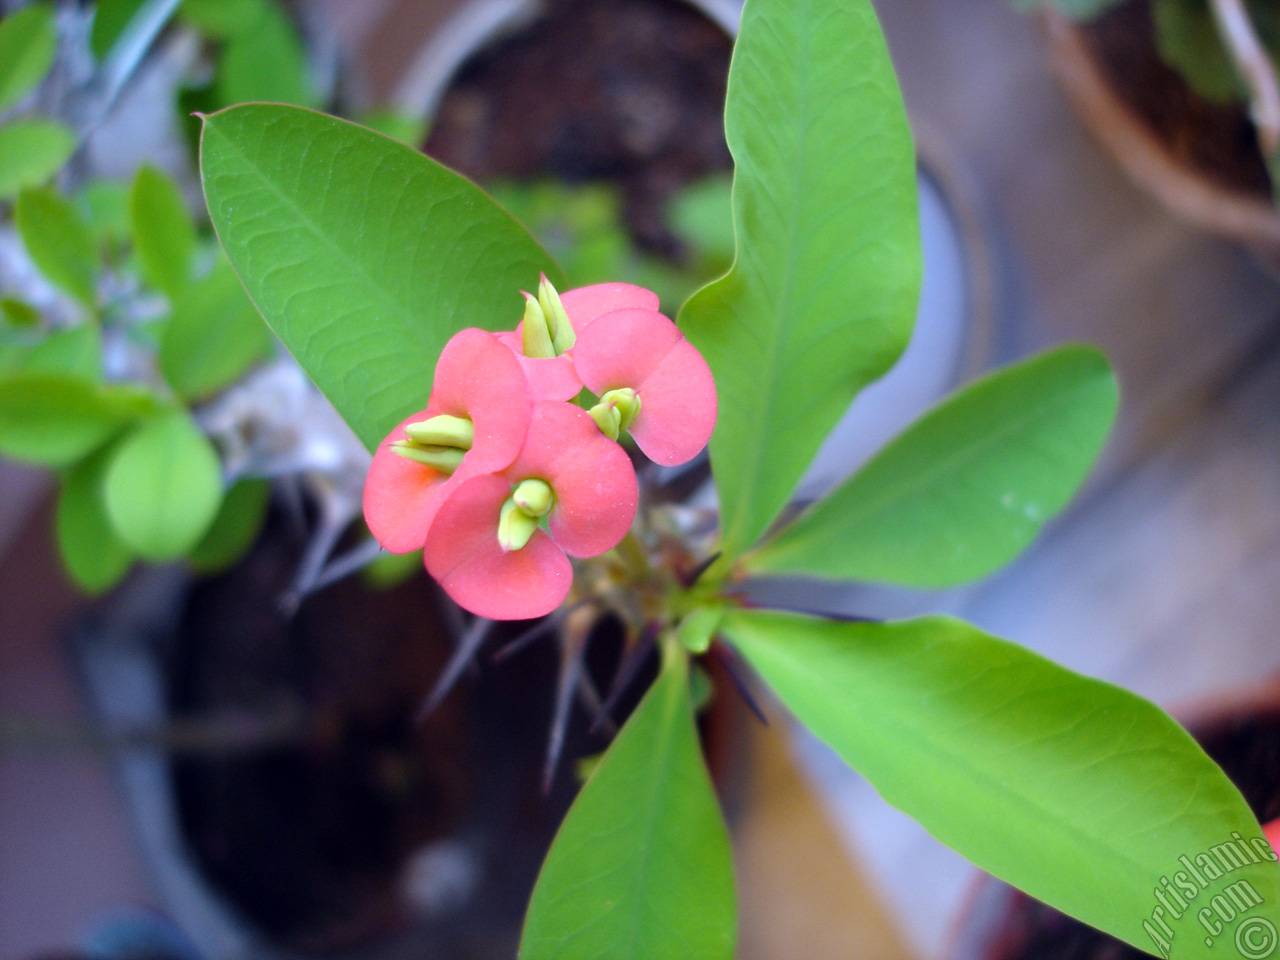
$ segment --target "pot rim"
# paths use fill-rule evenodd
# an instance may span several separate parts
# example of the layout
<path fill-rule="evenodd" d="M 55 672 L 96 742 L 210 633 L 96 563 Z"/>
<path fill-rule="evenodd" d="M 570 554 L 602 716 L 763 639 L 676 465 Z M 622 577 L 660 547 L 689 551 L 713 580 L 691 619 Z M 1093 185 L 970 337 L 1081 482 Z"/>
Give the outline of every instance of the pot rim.
<path fill-rule="evenodd" d="M 1250 193 L 1219 186 L 1172 156 L 1146 124 L 1114 91 L 1088 47 L 1080 27 L 1056 11 L 1045 9 L 1042 16 L 1046 29 L 1052 68 L 1086 128 L 1106 149 L 1133 181 L 1182 219 L 1243 242 L 1260 246 L 1270 253 L 1280 250 L 1280 214 L 1272 204 Z"/>

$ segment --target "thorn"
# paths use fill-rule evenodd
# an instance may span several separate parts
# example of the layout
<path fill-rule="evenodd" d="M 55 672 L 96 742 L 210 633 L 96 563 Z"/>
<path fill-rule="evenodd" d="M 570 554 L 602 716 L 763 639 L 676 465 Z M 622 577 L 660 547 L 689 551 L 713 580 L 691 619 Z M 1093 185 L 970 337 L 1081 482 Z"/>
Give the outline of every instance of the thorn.
<path fill-rule="evenodd" d="M 598 718 L 588 731 L 593 734 L 600 731 L 605 723 L 613 723 L 612 714 L 622 696 L 634 680 L 642 666 L 656 645 L 657 631 L 651 629 L 646 631 L 639 643 L 628 654 L 619 667 L 609 694 L 601 706 Z"/>
<path fill-rule="evenodd" d="M 588 671 L 584 670 L 580 672 L 579 685 L 579 694 L 593 717 L 593 723 L 591 729 L 601 728 L 607 735 L 612 736 L 617 732 L 617 727 L 609 716 L 604 712 L 602 699 L 599 692 Z"/>
<path fill-rule="evenodd" d="M 524 631 L 497 651 L 492 658 L 493 663 L 500 663 L 519 652 L 538 639 L 557 628 L 573 613 L 585 606 L 595 604 L 598 598 L 591 597 L 577 602 L 559 610 Z"/>
<path fill-rule="evenodd" d="M 749 709 L 764 726 L 769 727 L 768 718 L 750 690 L 748 683 L 742 671 L 742 667 L 735 654 L 726 651 L 719 659 L 734 688 Z"/>
<path fill-rule="evenodd" d="M 453 688 L 462 673 L 473 659 L 496 622 L 485 618 L 477 617 L 463 635 L 435 685 L 421 705 L 415 717 L 415 725 L 421 725 Z"/>
<path fill-rule="evenodd" d="M 722 551 L 718 551 L 699 564 L 690 572 L 681 578 L 683 585 L 686 589 L 694 586 L 701 578 L 715 563 L 722 555 Z"/>
<path fill-rule="evenodd" d="M 566 730 L 583 664 L 584 643 L 574 643 L 567 641 L 564 646 L 557 686 L 546 760 L 543 771 L 542 792 L 544 796 L 550 793 L 554 775 L 563 751 Z"/>

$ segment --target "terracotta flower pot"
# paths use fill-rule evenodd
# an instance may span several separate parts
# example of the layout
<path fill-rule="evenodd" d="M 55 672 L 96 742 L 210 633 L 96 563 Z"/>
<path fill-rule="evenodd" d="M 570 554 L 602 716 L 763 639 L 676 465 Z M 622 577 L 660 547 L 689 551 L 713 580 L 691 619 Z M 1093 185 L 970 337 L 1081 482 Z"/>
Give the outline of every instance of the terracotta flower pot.
<path fill-rule="evenodd" d="M 1148 0 L 1129 0 L 1088 23 L 1077 24 L 1052 11 L 1044 15 L 1053 68 L 1088 129 L 1136 183 L 1182 219 L 1251 246 L 1271 267 L 1280 267 L 1280 216 L 1272 199 L 1266 166 L 1244 106 L 1211 104 L 1200 97 L 1159 57 Z"/>

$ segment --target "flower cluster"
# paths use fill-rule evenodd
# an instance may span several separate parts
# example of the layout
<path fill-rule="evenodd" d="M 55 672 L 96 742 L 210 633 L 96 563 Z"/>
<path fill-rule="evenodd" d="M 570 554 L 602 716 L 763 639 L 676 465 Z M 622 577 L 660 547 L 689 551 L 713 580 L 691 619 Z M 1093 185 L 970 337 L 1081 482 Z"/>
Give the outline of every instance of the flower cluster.
<path fill-rule="evenodd" d="M 425 567 L 457 603 L 476 614 L 496 619 L 527 619 L 552 612 L 567 596 L 573 575 L 569 557 L 592 557 L 613 549 L 630 531 L 639 498 L 633 462 L 617 440 L 626 432 L 652 461 L 670 466 L 691 460 L 706 446 L 715 423 L 717 402 L 712 375 L 703 357 L 658 310 L 658 297 L 648 290 L 622 283 L 599 284 L 558 294 L 544 276 L 536 297 L 526 293 L 525 315 L 514 331 L 497 334 L 468 328 L 453 336 L 441 354 L 426 409 L 406 419 L 377 447 L 365 486 L 364 513 L 370 530 L 385 549 L 398 554 L 423 549 Z"/>

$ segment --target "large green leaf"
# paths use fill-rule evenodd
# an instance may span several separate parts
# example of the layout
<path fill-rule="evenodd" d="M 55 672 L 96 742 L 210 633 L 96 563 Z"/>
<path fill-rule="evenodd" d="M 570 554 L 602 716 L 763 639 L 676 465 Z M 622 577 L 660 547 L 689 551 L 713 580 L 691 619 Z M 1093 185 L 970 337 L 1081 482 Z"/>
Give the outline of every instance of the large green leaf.
<path fill-rule="evenodd" d="M 192 287 L 178 300 L 162 334 L 159 351 L 159 363 L 167 381 L 180 396 L 190 399 L 203 397 L 233 382 L 264 354 L 270 343 L 268 330 L 230 267 L 223 260 L 209 276 Z"/>
<path fill-rule="evenodd" d="M 719 419 L 710 446 L 720 504 L 726 560 L 752 544 L 783 507 L 821 443 L 861 388 L 887 371 L 907 344 L 914 318 L 921 271 L 912 140 L 893 70 L 870 0 L 747 0 L 730 72 L 724 128 L 736 164 L 733 194 L 737 257 L 730 274 L 695 294 L 680 312 L 680 326 L 711 364 L 719 394 Z"/>
<path fill-rule="evenodd" d="M 33 89 L 45 76 L 52 64 L 56 50 L 57 38 L 55 22 L 56 11 L 51 3 L 37 1 L 0 20 L 0 112 L 5 111 Z"/>
<path fill-rule="evenodd" d="M 52 190 L 44 188 L 29 188 L 19 194 L 15 212 L 16 225 L 32 261 L 49 281 L 91 307 L 95 303 L 98 266 L 96 245 L 91 231 L 75 207 Z"/>
<path fill-rule="evenodd" d="M 138 171 L 130 191 L 129 208 L 131 228 L 139 264 L 145 279 L 173 300 L 190 284 L 197 243 L 196 230 L 178 187 L 169 177 L 149 164 L 144 164 Z"/>
<path fill-rule="evenodd" d="M 1160 905 L 1161 885 L 1202 855 L 1217 863 L 1237 832 L 1247 839 L 1262 836 L 1256 821 L 1235 787 L 1185 732 L 1155 706 L 1121 689 L 1068 671 L 1041 657 L 954 619 L 935 617 L 888 624 L 840 623 L 772 612 L 737 611 L 726 616 L 721 628 L 801 721 L 871 782 L 887 801 L 913 816 L 934 835 L 982 867 L 1073 916 L 1150 952 L 1156 949 L 1143 924 L 1161 932 L 1157 919 L 1172 925 L 1172 957 L 1235 957 L 1228 935 L 1217 951 L 1208 950 L 1195 912 L 1232 883 L 1247 880 L 1274 921 L 1280 901 L 1280 870 L 1269 860 L 1241 865 L 1220 879 L 1207 877 L 1179 921 Z"/>
<path fill-rule="evenodd" d="M 102 381 L 102 351 L 101 332 L 97 322 L 87 321 L 73 328 L 53 332 L 32 348 L 19 365 L 20 370 L 34 372 L 66 373 L 91 381 Z"/>
<path fill-rule="evenodd" d="M 133 553 L 118 537 L 106 517 L 103 489 L 105 470 L 111 452 L 109 448 L 94 454 L 71 469 L 63 479 L 56 514 L 56 532 L 61 555 L 67 571 L 76 583 L 91 594 L 101 593 L 113 586 L 123 577 L 133 562 Z"/>
<path fill-rule="evenodd" d="M 86 379 L 62 373 L 21 371 L 0 381 L 0 454 L 55 467 L 72 464 L 102 445 L 131 419 L 145 412 L 151 402 L 149 398 L 128 388 L 102 387 Z"/>
<path fill-rule="evenodd" d="M 58 171 L 71 155 L 75 147 L 75 137 L 71 130 L 59 122 L 35 118 L 16 121 L 0 127 L 0 199 L 7 199 L 16 195 L 22 188 L 38 186 L 46 182 Z"/>
<path fill-rule="evenodd" d="M 1068 501 L 1086 475 L 1105 440 L 1117 406 L 1117 387 L 1104 356 L 1086 347 L 1064 347 L 992 374 L 954 395 L 912 425 L 841 486 L 743 561 L 743 566 L 752 572 L 799 574 L 931 588 L 952 586 L 982 577 L 1013 559 Z"/>
<path fill-rule="evenodd" d="M 200 160 L 211 217 L 230 259 L 261 314 L 370 449 L 401 419 L 424 405 L 440 350 L 455 331 L 471 325 L 495 330 L 515 326 L 523 310 L 519 289 L 534 289 L 540 269 L 560 281 L 560 271 L 523 228 L 473 184 L 404 145 L 355 125 L 296 107 L 247 104 L 206 118 Z"/>
<path fill-rule="evenodd" d="M 122 540 L 144 558 L 158 563 L 177 559 L 197 545 L 207 532 L 224 496 L 219 463 L 215 450 L 182 409 L 165 412 L 142 423 L 116 446 L 105 477 L 105 500 L 108 518 Z"/>
<path fill-rule="evenodd" d="M 520 948 L 520 960 L 729 960 L 733 955 L 735 912 L 730 847 L 725 827 L 702 759 L 692 711 L 687 660 L 683 651 L 669 650 L 662 674 L 637 708 L 581 792 L 560 829 L 535 888 Z"/>

